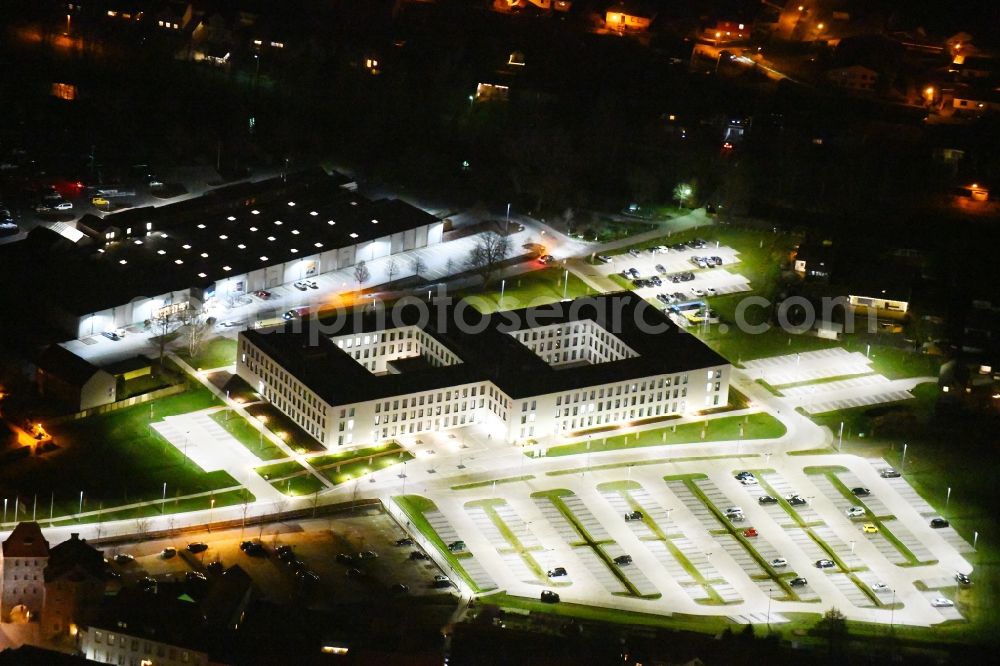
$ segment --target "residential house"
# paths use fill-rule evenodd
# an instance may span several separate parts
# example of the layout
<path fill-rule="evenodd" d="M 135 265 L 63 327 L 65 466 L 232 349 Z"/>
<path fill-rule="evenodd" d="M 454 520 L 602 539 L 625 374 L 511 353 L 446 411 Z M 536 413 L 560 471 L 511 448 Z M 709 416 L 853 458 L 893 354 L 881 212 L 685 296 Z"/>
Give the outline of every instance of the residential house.
<path fill-rule="evenodd" d="M 44 397 L 63 402 L 74 411 L 82 411 L 114 402 L 116 398 L 117 382 L 113 375 L 99 368 L 60 345 L 56 344 L 48 347 L 37 361 L 36 382 L 40 394 Z"/>
<path fill-rule="evenodd" d="M 1000 88 L 986 88 L 974 86 L 962 86 L 956 88 L 953 93 L 951 107 L 954 114 L 961 116 L 971 116 L 978 117 L 983 115 L 1000 111 Z"/>
<path fill-rule="evenodd" d="M 607 29 L 620 32 L 646 32 L 650 27 L 655 16 L 655 12 L 633 0 L 623 0 L 613 4 L 605 12 L 605 24 Z"/>
<path fill-rule="evenodd" d="M 2 545 L 2 557 L 1 564 L 3 585 L 0 600 L 0 620 L 5 622 L 20 621 L 27 621 L 42 612 L 45 597 L 44 570 L 48 563 L 49 547 L 37 522 L 22 522 L 17 525 Z"/>
<path fill-rule="evenodd" d="M 165 4 L 156 15 L 153 20 L 158 28 L 163 30 L 181 32 L 186 31 L 194 19 L 194 6 L 190 3 L 174 1 Z"/>
<path fill-rule="evenodd" d="M 854 92 L 874 92 L 878 74 L 873 69 L 858 65 L 830 69 L 826 73 L 826 79 L 839 88 Z"/>
<path fill-rule="evenodd" d="M 41 624 L 43 637 L 47 640 L 58 640 L 64 638 L 74 638 L 87 611 L 98 606 L 104 596 L 107 579 L 107 568 L 102 551 L 98 550 L 79 537 L 79 533 L 72 533 L 70 539 L 55 546 L 50 550 L 48 564 L 44 571 L 45 596 Z"/>

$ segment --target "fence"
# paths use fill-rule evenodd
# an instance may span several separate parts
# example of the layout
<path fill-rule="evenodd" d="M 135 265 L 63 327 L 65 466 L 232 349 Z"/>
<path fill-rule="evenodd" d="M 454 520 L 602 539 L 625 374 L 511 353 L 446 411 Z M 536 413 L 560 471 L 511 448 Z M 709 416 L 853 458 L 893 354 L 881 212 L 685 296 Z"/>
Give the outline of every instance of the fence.
<path fill-rule="evenodd" d="M 180 383 L 118 401 L 85 410 L 72 414 L 46 419 L 47 425 L 52 425 L 85 418 L 96 415 L 108 413 L 154 400 L 184 392 L 188 389 L 187 383 Z"/>

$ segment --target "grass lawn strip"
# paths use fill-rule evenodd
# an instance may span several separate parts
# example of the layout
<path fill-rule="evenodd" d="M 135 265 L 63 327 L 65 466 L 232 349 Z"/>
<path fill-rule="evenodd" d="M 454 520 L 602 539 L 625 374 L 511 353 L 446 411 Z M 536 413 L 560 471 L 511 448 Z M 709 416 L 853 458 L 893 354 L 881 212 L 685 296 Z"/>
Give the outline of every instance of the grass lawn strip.
<path fill-rule="evenodd" d="M 467 502 L 464 507 L 481 507 L 497 529 L 510 545 L 510 549 L 505 549 L 516 553 L 521 557 L 525 564 L 535 575 L 541 581 L 554 586 L 567 586 L 571 583 L 561 583 L 549 580 L 547 573 L 540 566 L 529 551 L 510 529 L 500 515 L 496 512 L 496 507 L 508 504 L 504 499 L 483 499 Z"/>
<path fill-rule="evenodd" d="M 725 602 L 711 584 L 680 550 L 676 547 L 669 535 L 660 528 L 657 523 L 650 518 L 648 510 L 632 497 L 629 490 L 641 488 L 641 485 L 635 482 L 612 482 L 599 485 L 597 490 L 613 490 L 618 492 L 625 500 L 632 510 L 640 511 L 643 516 L 642 520 L 655 535 L 655 540 L 662 541 L 684 570 L 703 588 L 710 598 L 708 602 L 696 601 L 700 603 L 710 603 L 716 605 L 721 605 Z"/>
<path fill-rule="evenodd" d="M 244 489 L 237 487 L 223 490 L 219 492 L 203 493 L 183 497 L 169 498 L 165 501 L 146 502 L 141 505 L 120 509 L 111 508 L 103 510 L 85 512 L 82 517 L 72 518 L 60 515 L 51 521 L 39 519 L 40 523 L 48 523 L 54 526 L 69 526 L 85 523 L 100 523 L 112 521 L 148 518 L 180 513 L 232 506 L 255 501 L 255 497 Z"/>
<path fill-rule="evenodd" d="M 728 533 L 736 539 L 767 574 L 775 582 L 784 590 L 789 600 L 796 601 L 801 600 L 789 584 L 770 564 L 766 559 L 762 557 L 756 549 L 742 533 L 744 528 L 737 528 L 723 513 L 704 493 L 698 485 L 692 479 L 688 478 L 683 481 L 688 488 L 716 517 L 725 528 Z"/>
<path fill-rule="evenodd" d="M 504 593 L 496 593 L 481 597 L 477 600 L 482 604 L 492 604 L 504 608 L 527 610 L 533 613 L 543 613 L 611 624 L 655 627 L 668 629 L 694 631 L 711 635 L 716 635 L 727 627 L 733 626 L 727 618 L 720 616 L 704 616 L 675 613 L 669 616 L 562 602 L 557 604 L 547 604 L 535 599 L 515 596 Z"/>
<path fill-rule="evenodd" d="M 336 485 L 359 478 L 374 471 L 412 460 L 415 456 L 397 445 L 387 450 L 380 450 L 374 447 L 370 449 L 362 449 L 365 453 L 349 457 L 345 455 L 338 460 L 317 466 L 315 458 L 306 460 L 316 471 Z M 326 461 L 336 456 L 321 456 L 320 458 Z"/>
<path fill-rule="evenodd" d="M 628 578 L 605 552 L 602 546 L 613 541 L 595 541 L 583 525 L 579 523 L 575 515 L 565 504 L 562 498 L 566 496 L 572 496 L 573 492 L 563 489 L 554 489 L 556 490 L 543 491 L 532 493 L 531 498 L 542 497 L 548 498 L 562 515 L 574 528 L 582 538 L 580 545 L 590 547 L 605 564 L 612 573 L 623 585 L 631 596 L 638 598 L 654 598 L 641 596 Z"/>
<path fill-rule="evenodd" d="M 813 472 L 814 468 L 805 468 L 806 474 L 818 473 L 823 474 L 840 493 L 844 497 L 853 503 L 859 501 L 863 504 L 866 510 L 865 520 L 875 524 L 878 528 L 880 533 L 907 559 L 908 563 L 900 566 L 916 566 L 934 564 L 938 560 L 926 561 L 920 561 L 889 529 L 885 527 L 883 521 L 887 519 L 893 519 L 895 516 L 877 516 L 869 510 L 863 499 L 856 497 L 834 471 Z"/>
<path fill-rule="evenodd" d="M 817 535 L 788 502 L 767 483 L 760 471 L 754 471 L 755 475 L 762 489 L 769 495 L 777 499 L 778 503 L 793 519 L 828 556 L 836 565 L 842 573 L 846 573 L 859 589 L 878 606 L 884 605 L 874 592 L 867 585 L 860 581 L 826 542 Z M 835 466 L 834 469 L 844 469 Z"/>
<path fill-rule="evenodd" d="M 722 459 L 732 459 L 759 458 L 761 454 L 746 454 L 738 456 L 733 454 L 731 455 L 702 456 L 650 459 L 624 463 L 613 463 L 545 472 L 547 476 L 557 476 L 571 474 L 577 474 L 589 471 L 597 471 L 622 468 L 634 466 L 653 465 L 672 463 L 700 461 Z"/>
<path fill-rule="evenodd" d="M 478 594 L 483 591 L 465 570 L 456 554 L 451 552 L 424 515 L 425 512 L 438 509 L 433 501 L 425 497 L 416 495 L 401 495 L 391 497 L 407 517 L 412 526 L 424 535 L 435 547 L 441 556 L 450 566 L 452 570 L 460 576 L 473 592 Z"/>
<path fill-rule="evenodd" d="M 199 353 L 192 358 L 185 349 L 176 353 L 195 369 L 212 369 L 231 365 L 236 362 L 237 344 L 236 339 L 222 338 L 216 338 L 207 342 Z"/>
<path fill-rule="evenodd" d="M 451 486 L 451 490 L 465 490 L 486 487 L 496 484 L 500 484 L 524 481 L 527 481 L 535 478 L 535 475 L 526 475 L 522 476 L 510 477 L 505 478 L 462 484 Z"/>
<path fill-rule="evenodd" d="M 732 416 L 693 422 L 600 439 L 582 440 L 569 444 L 552 447 L 547 450 L 545 457 L 553 457 L 672 444 L 732 440 L 737 440 L 740 436 L 740 426 L 743 426 L 743 440 L 779 438 L 787 431 L 781 422 L 769 414 L 762 412 L 742 416 Z M 700 438 L 703 431 L 707 432 L 705 438 Z"/>
<path fill-rule="evenodd" d="M 288 457 L 285 453 L 266 438 L 262 438 L 260 431 L 244 418 L 232 410 L 226 409 L 215 412 L 210 415 L 213 420 L 231 435 L 256 457 L 263 461 L 275 460 Z"/>

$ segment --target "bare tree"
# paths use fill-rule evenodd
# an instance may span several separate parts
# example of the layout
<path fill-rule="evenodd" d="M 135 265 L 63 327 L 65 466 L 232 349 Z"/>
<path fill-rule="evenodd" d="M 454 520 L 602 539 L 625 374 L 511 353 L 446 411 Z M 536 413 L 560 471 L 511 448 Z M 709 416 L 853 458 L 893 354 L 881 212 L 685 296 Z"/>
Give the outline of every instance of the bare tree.
<path fill-rule="evenodd" d="M 189 357 L 193 360 L 202 350 L 206 336 L 214 322 L 211 317 L 206 317 L 203 311 L 197 310 L 192 308 L 187 313 L 186 339 L 187 343 Z"/>
<path fill-rule="evenodd" d="M 357 262 L 354 268 L 354 277 L 360 288 L 362 284 L 370 279 L 371 275 L 364 259 Z"/>
<path fill-rule="evenodd" d="M 426 263 L 420 255 L 415 255 L 411 257 L 411 268 L 414 274 L 419 277 L 427 268 Z"/>
<path fill-rule="evenodd" d="M 399 271 L 399 265 L 394 257 L 390 257 L 387 263 L 386 270 L 387 270 L 388 282 L 392 284 L 394 277 Z"/>
<path fill-rule="evenodd" d="M 466 260 L 467 268 L 479 274 L 483 281 L 483 286 L 487 287 L 491 279 L 511 252 L 511 243 L 509 237 L 492 232 L 488 232 L 479 236 L 475 245 Z"/>
<path fill-rule="evenodd" d="M 162 308 L 154 317 L 149 320 L 149 328 L 153 331 L 159 352 L 159 363 L 162 368 L 163 359 L 168 341 L 168 336 L 175 328 L 178 321 L 177 313 L 168 308 Z"/>
<path fill-rule="evenodd" d="M 150 522 L 148 518 L 144 517 L 135 518 L 135 532 L 139 540 L 144 539 L 150 528 Z"/>

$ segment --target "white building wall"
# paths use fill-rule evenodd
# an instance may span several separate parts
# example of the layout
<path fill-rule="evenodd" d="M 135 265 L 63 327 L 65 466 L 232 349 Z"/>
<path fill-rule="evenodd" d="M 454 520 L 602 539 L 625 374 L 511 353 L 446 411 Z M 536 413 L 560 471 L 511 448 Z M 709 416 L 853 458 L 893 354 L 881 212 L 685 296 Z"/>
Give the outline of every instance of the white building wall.
<path fill-rule="evenodd" d="M 43 609 L 45 590 L 43 573 L 48 561 L 48 557 L 4 557 L 1 562 L 3 587 L 0 599 L 0 615 L 4 621 L 10 621 L 10 613 L 15 607 L 24 605 L 33 617 L 39 615 Z"/>
<path fill-rule="evenodd" d="M 121 633 L 117 630 L 113 631 L 94 627 L 85 627 L 80 634 L 80 648 L 86 659 L 100 663 L 133 665 L 148 664 L 167 666 L 204 666 L 209 663 L 207 653 L 175 646 Z"/>

